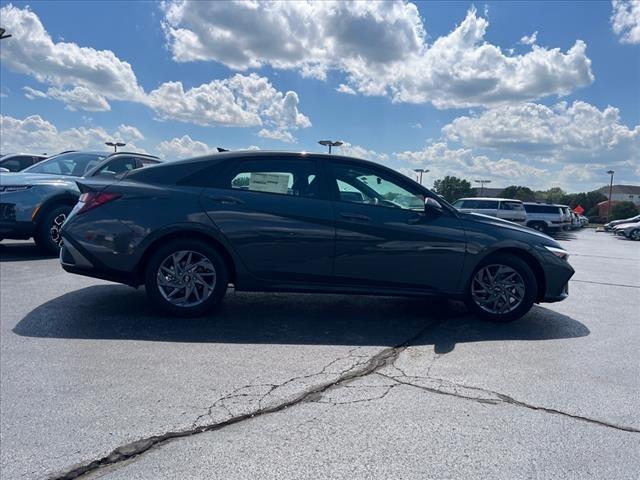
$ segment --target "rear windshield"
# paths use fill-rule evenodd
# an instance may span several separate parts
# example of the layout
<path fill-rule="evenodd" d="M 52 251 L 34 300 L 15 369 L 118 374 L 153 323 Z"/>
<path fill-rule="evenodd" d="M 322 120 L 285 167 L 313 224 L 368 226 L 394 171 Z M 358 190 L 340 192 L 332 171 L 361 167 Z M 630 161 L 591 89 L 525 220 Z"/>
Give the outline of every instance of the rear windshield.
<path fill-rule="evenodd" d="M 525 210 L 524 209 L 524 205 L 520 202 L 512 201 L 501 201 L 500 206 L 500 210 L 521 211 Z"/>
<path fill-rule="evenodd" d="M 551 214 L 560 214 L 560 208 L 555 206 L 545 205 L 525 205 L 524 207 L 527 213 Z"/>

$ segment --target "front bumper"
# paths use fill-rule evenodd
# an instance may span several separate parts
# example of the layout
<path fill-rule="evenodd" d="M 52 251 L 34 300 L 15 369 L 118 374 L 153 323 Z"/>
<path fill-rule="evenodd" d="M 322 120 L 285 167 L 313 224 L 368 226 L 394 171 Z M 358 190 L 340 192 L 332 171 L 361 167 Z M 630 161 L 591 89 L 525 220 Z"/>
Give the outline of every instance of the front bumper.
<path fill-rule="evenodd" d="M 568 281 L 562 288 L 561 292 L 559 294 L 555 295 L 548 295 L 548 294 L 543 298 L 543 302 L 546 303 L 552 303 L 559 302 L 564 300 L 568 297 L 569 293 L 569 286 Z"/>
<path fill-rule="evenodd" d="M 7 219 L 0 219 L 0 238 L 20 240 L 32 238 L 35 232 L 35 225 L 31 222 L 24 222 Z"/>

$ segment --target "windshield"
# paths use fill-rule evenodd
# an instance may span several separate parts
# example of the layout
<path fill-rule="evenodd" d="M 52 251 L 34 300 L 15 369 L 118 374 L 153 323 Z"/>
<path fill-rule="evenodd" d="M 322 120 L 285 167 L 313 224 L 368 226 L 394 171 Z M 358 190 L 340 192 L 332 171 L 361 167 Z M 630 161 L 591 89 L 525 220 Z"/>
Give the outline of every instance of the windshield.
<path fill-rule="evenodd" d="M 60 155 L 50 158 L 24 170 L 27 173 L 38 173 L 69 176 L 82 176 L 106 158 L 106 155 L 87 153 L 79 153 L 75 152 Z"/>

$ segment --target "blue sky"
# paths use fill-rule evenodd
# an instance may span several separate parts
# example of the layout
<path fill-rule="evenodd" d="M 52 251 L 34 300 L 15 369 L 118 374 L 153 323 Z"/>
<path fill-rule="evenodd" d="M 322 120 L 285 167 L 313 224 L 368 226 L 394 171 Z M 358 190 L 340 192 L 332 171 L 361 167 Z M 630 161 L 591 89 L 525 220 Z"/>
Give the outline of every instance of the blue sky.
<path fill-rule="evenodd" d="M 99 147 L 106 139 L 117 138 L 138 149 L 172 158 L 203 154 L 216 147 L 322 151 L 316 140 L 328 138 L 346 141 L 341 153 L 373 159 L 409 174 L 414 167 L 430 168 L 425 183 L 448 174 L 470 178 L 489 177 L 495 186 L 519 184 L 540 188 L 559 186 L 572 191 L 594 189 L 607 182 L 605 171 L 614 168 L 618 182 L 640 184 L 640 4 L 628 2 L 359 2 L 285 2 L 254 5 L 172 1 L 163 4 L 143 2 L 1 2 L 0 24 L 15 36 L 0 43 L 0 112 L 2 116 L 1 153 Z"/>

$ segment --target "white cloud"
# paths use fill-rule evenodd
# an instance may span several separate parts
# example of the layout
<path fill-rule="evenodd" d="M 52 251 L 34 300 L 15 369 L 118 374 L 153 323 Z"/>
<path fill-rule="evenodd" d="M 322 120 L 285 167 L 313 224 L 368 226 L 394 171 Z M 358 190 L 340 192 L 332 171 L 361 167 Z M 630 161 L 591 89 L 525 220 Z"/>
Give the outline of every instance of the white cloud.
<path fill-rule="evenodd" d="M 536 31 L 529 35 L 522 36 L 519 42 L 520 43 L 524 45 L 532 45 L 536 43 L 537 39 L 538 31 Z"/>
<path fill-rule="evenodd" d="M 283 141 L 281 142 L 291 143 L 295 142 L 295 139 L 291 133 L 287 131 L 279 130 L 274 130 L 262 129 L 258 132 L 258 136 L 269 139 Z"/>
<path fill-rule="evenodd" d="M 38 98 L 47 98 L 60 101 L 66 104 L 67 109 L 73 111 L 80 109 L 87 111 L 109 111 L 111 108 L 107 100 L 101 95 L 81 86 L 66 90 L 63 90 L 55 87 L 51 87 L 45 92 L 34 89 L 27 86 L 22 88 L 25 92 L 25 97 L 32 100 Z"/>
<path fill-rule="evenodd" d="M 619 36 L 620 43 L 636 44 L 640 44 L 640 1 L 636 0 L 614 0 L 612 3 L 612 10 L 611 22 L 614 33 Z"/>
<path fill-rule="evenodd" d="M 169 160 L 173 160 L 200 156 L 216 152 L 216 148 L 210 146 L 203 142 L 191 139 L 190 135 L 185 135 L 180 138 L 174 138 L 168 141 L 163 141 L 158 145 L 157 149 L 161 157 Z"/>
<path fill-rule="evenodd" d="M 135 127 L 130 125 L 121 124 L 118 128 L 117 132 L 121 137 L 123 139 L 128 142 L 135 140 L 142 140 L 146 137 Z"/>
<path fill-rule="evenodd" d="M 0 130 L 2 134 L 0 138 L 0 152 L 5 153 L 25 151 L 30 152 L 46 152 L 50 154 L 70 149 L 79 150 L 96 150 L 107 151 L 104 142 L 114 140 L 127 142 L 127 150 L 145 152 L 122 133 L 137 128 L 123 125 L 117 131 L 110 133 L 102 127 L 81 127 L 64 130 L 57 129 L 55 125 L 38 115 L 29 116 L 23 119 L 0 115 Z"/>
<path fill-rule="evenodd" d="M 441 178 L 447 175 L 451 175 L 469 179 L 471 181 L 478 176 L 489 176 L 497 183 L 507 185 L 518 183 L 535 186 L 540 184 L 546 176 L 544 169 L 533 166 L 507 158 L 492 159 L 485 155 L 474 154 L 473 149 L 463 148 L 452 148 L 445 142 L 440 141 L 427 145 L 423 150 L 398 152 L 394 154 L 397 159 L 409 165 L 399 168 L 404 170 L 405 175 L 411 176 L 411 169 L 417 167 L 429 169 L 429 178 Z"/>
<path fill-rule="evenodd" d="M 337 92 L 352 95 L 356 95 L 357 93 L 353 88 L 349 86 L 344 84 L 340 84 L 336 89 Z"/>
<path fill-rule="evenodd" d="M 160 119 L 168 119 L 208 126 L 213 125 L 248 127 L 253 126 L 266 126 L 273 130 L 286 132 L 290 129 L 305 128 L 311 125 L 310 119 L 299 111 L 299 97 L 295 91 L 281 92 L 275 89 L 268 79 L 255 74 L 245 75 L 238 74 L 226 79 L 215 80 L 187 90 L 180 81 L 166 82 L 148 94 L 139 86 L 133 70 L 129 64 L 117 58 L 113 52 L 78 46 L 74 43 L 53 41 L 36 14 L 27 7 L 20 9 L 9 4 L 0 9 L 3 24 L 13 35 L 12 41 L 4 42 L 0 53 L 3 65 L 14 71 L 30 75 L 45 84 L 52 85 L 45 91 L 25 87 L 25 96 L 30 99 L 47 98 L 63 102 L 69 110 L 105 111 L 110 110 L 109 100 L 121 100 L 143 103 L 156 111 Z"/>
<path fill-rule="evenodd" d="M 98 103 L 103 108 L 107 100 L 141 100 L 143 92 L 129 63 L 122 61 L 110 50 L 98 50 L 67 42 L 54 42 L 44 28 L 38 16 L 27 7 L 21 9 L 9 4 L 0 8 L 0 15 L 3 27 L 10 31 L 13 37 L 10 41 L 3 41 L 0 56 L 4 67 L 17 72 L 32 76 L 41 82 L 56 87 L 55 91 L 47 92 L 47 96 L 58 98 L 74 108 L 83 108 L 84 104 L 95 108 Z M 89 103 L 86 99 L 86 91 L 99 92 L 102 96 L 98 102 Z M 74 87 L 69 90 L 62 87 Z"/>
<path fill-rule="evenodd" d="M 570 105 L 565 102 L 561 102 L 551 107 L 529 103 L 517 105 L 498 107 L 473 116 L 458 117 L 441 130 L 447 139 L 460 142 L 467 147 L 484 147 L 503 152 L 550 158 L 556 161 L 590 163 L 606 161 L 612 163 L 630 160 L 640 161 L 640 124 L 632 129 L 620 123 L 619 109 L 609 106 L 602 110 L 585 102 L 577 101 Z"/>
<path fill-rule="evenodd" d="M 368 149 L 362 146 L 358 145 L 353 145 L 349 142 L 343 141 L 343 144 L 335 150 L 336 153 L 341 155 L 364 159 L 375 161 L 381 163 L 386 162 L 389 158 L 387 154 Z"/>
<path fill-rule="evenodd" d="M 296 92 L 290 91 L 283 93 L 275 89 L 268 79 L 253 73 L 249 75 L 237 74 L 227 79 L 215 80 L 185 91 L 181 82 L 167 82 L 148 94 L 146 103 L 158 113 L 160 119 L 168 119 L 208 126 L 213 125 L 246 127 L 267 125 L 285 133 L 287 129 L 307 128 L 311 125 L 310 119 L 298 111 L 299 99 Z"/>
<path fill-rule="evenodd" d="M 450 33 L 435 40 L 430 46 L 427 42 L 425 28 L 416 6 L 407 2 L 339 2 L 335 1 L 263 2 L 197 2 L 177 0 L 164 3 L 165 27 L 174 59 L 181 62 L 214 60 L 238 71 L 268 65 L 280 69 L 295 69 L 303 75 L 324 79 L 329 70 L 341 70 L 348 79 L 337 88 L 344 93 L 357 92 L 366 95 L 388 95 L 396 102 L 433 103 L 437 108 L 484 106 L 519 100 L 530 100 L 552 95 L 566 95 L 578 87 L 589 85 L 593 80 L 585 43 L 579 40 L 565 53 L 558 49 L 549 49 L 533 45 L 531 51 L 521 55 L 509 54 L 484 40 L 488 22 L 471 9 L 462 23 Z"/>

